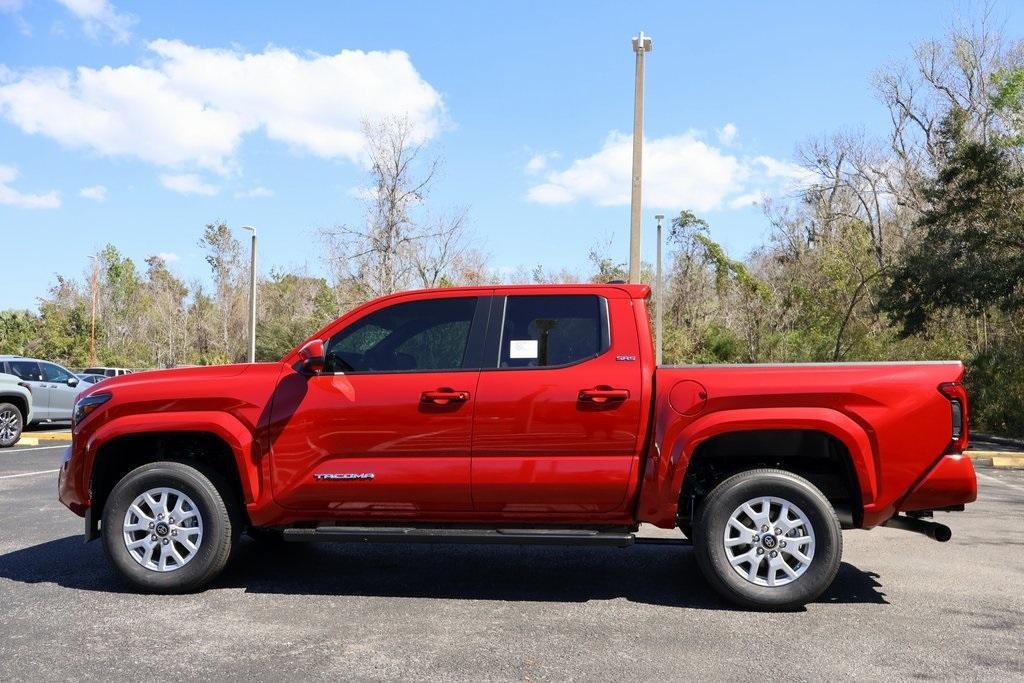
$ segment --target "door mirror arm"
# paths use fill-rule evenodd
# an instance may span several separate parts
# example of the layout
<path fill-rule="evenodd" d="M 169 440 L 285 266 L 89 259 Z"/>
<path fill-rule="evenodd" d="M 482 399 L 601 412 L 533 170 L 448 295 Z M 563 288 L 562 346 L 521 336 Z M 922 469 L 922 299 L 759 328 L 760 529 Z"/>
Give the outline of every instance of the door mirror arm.
<path fill-rule="evenodd" d="M 75 387 L 79 384 L 80 380 L 78 378 L 74 377 L 69 377 L 66 382 L 69 387 Z"/>

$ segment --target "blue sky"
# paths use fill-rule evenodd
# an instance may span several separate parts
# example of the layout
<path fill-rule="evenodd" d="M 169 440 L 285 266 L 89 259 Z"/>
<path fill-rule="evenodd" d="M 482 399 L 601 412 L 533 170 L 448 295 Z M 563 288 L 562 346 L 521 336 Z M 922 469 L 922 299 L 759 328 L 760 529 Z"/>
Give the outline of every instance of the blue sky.
<path fill-rule="evenodd" d="M 908 59 L 913 43 L 942 36 L 967 5 L 930 2 L 786 3 L 479 3 L 116 3 L 99 0 L 0 0 L 0 238 L 6 246 L 0 265 L 0 308 L 33 308 L 59 272 L 79 275 L 87 269 L 87 255 L 109 242 L 137 260 L 162 252 L 184 278 L 205 277 L 207 268 L 196 244 L 204 224 L 214 220 L 260 228 L 262 270 L 278 266 L 325 273 L 315 236 L 317 228 L 359 222 L 363 209 L 354 191 L 366 178 L 359 161 L 358 117 L 404 111 L 444 160 L 444 172 L 430 200 L 434 207 L 463 206 L 493 267 L 511 270 L 518 266 L 581 269 L 590 245 L 608 238 L 625 261 L 628 236 L 628 136 L 632 123 L 633 56 L 629 38 L 641 29 L 655 40 L 648 60 L 644 250 L 653 255 L 653 214 L 691 208 L 711 222 L 713 236 L 740 256 L 765 238 L 769 224 L 753 203 L 760 195 L 786 194 L 802 177 L 792 160 L 799 142 L 838 130 L 886 131 L 887 115 L 871 89 L 871 76 L 880 65 Z M 1021 35 L 1020 13 L 997 3 L 996 13 L 1009 37 Z"/>

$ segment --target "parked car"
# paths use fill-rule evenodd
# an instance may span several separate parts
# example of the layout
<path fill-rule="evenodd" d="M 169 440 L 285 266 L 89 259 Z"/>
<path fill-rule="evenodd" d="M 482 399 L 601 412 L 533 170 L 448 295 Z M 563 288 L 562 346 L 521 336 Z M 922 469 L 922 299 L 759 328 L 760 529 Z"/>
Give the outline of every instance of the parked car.
<path fill-rule="evenodd" d="M 12 447 L 20 438 L 24 425 L 32 420 L 32 395 L 27 386 L 19 377 L 10 374 L 0 373 L 0 448 Z"/>
<path fill-rule="evenodd" d="M 75 373 L 76 377 L 83 382 L 89 384 L 94 384 L 107 378 L 105 375 L 86 373 Z"/>
<path fill-rule="evenodd" d="M 64 367 L 48 361 L 17 356 L 0 356 L 0 368 L 4 372 L 17 376 L 33 394 L 33 412 L 30 424 L 41 422 L 66 421 L 71 420 L 76 398 L 88 385 L 82 382 L 72 373 Z"/>
<path fill-rule="evenodd" d="M 127 368 L 105 367 L 92 367 L 83 369 L 82 374 L 92 374 L 110 377 L 119 376 L 127 374 L 132 374 L 132 370 Z"/>
<path fill-rule="evenodd" d="M 692 540 L 700 568 L 713 588 L 743 607 L 789 609 L 815 599 L 832 583 L 841 564 L 842 529 L 886 525 L 948 541 L 950 528 L 926 519 L 936 511 L 961 510 L 978 495 L 971 459 L 962 455 L 968 439 L 968 406 L 960 362 L 694 366 L 656 367 L 646 306 L 647 286 L 613 285 L 453 288 L 392 295 L 367 303 L 320 330 L 278 362 L 157 371 L 110 379 L 87 390 L 76 404 L 72 445 L 59 473 L 59 500 L 85 520 L 86 539 L 102 536 L 108 555 L 119 572 L 146 591 L 171 592 L 198 589 L 222 572 L 241 531 L 293 541 L 476 542 L 628 546 L 642 522 L 680 530 Z"/>

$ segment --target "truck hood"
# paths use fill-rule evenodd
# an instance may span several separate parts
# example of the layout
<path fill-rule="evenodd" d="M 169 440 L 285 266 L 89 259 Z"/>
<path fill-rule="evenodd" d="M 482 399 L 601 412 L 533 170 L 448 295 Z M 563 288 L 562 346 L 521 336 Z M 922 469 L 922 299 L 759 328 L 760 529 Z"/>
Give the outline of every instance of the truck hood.
<path fill-rule="evenodd" d="M 181 385 L 182 383 L 203 382 L 211 380 L 237 377 L 255 369 L 274 368 L 275 376 L 279 371 L 279 363 L 257 363 L 255 364 L 238 364 L 203 366 L 158 370 L 142 371 L 105 379 L 97 383 L 80 395 L 84 396 L 116 390 L 149 386 L 155 387 L 165 384 Z"/>

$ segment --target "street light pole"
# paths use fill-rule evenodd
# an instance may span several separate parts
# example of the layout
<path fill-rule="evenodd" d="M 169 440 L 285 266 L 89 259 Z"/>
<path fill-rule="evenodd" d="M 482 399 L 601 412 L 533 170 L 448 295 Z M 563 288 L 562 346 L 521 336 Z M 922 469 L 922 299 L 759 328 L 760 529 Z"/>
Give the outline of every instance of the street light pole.
<path fill-rule="evenodd" d="M 256 228 L 252 226 L 243 226 L 242 229 L 252 232 L 251 245 L 251 250 L 249 300 L 249 314 L 248 318 L 249 334 L 249 350 L 248 359 L 250 363 L 255 363 L 256 335 L 256 259 L 257 237 Z"/>
<path fill-rule="evenodd" d="M 644 77 L 645 55 L 652 50 L 652 40 L 642 32 L 631 40 L 636 57 L 632 169 L 629 277 L 630 283 L 639 283 L 641 266 L 641 205 L 644 96 Z"/>
<path fill-rule="evenodd" d="M 97 365 L 95 347 L 96 306 L 97 300 L 97 269 L 98 265 L 96 255 L 89 256 L 92 262 L 91 287 L 91 297 L 92 301 L 91 322 L 90 349 L 90 364 L 94 366 Z"/>
<path fill-rule="evenodd" d="M 662 234 L 662 222 L 664 218 L 664 214 L 656 214 L 655 218 L 657 222 L 657 244 L 656 267 L 656 319 L 655 323 L 656 341 L 656 364 L 661 365 L 663 361 L 663 292 L 664 288 L 662 262 L 662 247 L 663 243 Z"/>

